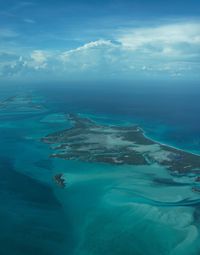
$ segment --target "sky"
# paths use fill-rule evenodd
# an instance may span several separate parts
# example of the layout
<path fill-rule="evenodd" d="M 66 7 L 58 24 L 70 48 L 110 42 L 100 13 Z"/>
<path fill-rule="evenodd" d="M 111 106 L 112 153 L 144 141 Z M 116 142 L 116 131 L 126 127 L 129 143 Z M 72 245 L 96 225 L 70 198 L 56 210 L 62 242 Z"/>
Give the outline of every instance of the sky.
<path fill-rule="evenodd" d="M 81 0 L 30 0 L 25 1 L 15 0 L 0 0 L 0 80 L 4 81 L 17 80 L 132 80 L 169 80 L 200 81 L 200 0 L 169 0 L 165 1 L 157 0 Z"/>

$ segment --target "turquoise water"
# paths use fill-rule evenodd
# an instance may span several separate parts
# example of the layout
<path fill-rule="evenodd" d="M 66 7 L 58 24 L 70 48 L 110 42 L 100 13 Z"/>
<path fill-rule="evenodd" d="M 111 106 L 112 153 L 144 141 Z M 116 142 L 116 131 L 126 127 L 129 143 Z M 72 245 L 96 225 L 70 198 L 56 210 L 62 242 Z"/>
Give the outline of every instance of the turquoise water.
<path fill-rule="evenodd" d="M 199 255 L 200 246 L 199 230 L 200 210 L 200 195 L 191 191 L 191 186 L 194 180 L 194 176 L 173 176 L 165 169 L 157 165 L 136 167 L 132 166 L 118 166 L 77 161 L 67 161 L 49 158 L 51 151 L 48 145 L 42 143 L 40 139 L 47 134 L 70 127 L 70 124 L 65 117 L 65 113 L 74 112 L 88 116 L 101 124 L 116 125 L 140 124 L 148 135 L 155 139 L 183 149 L 199 152 L 199 144 L 200 136 L 195 128 L 199 123 L 194 121 L 199 109 L 194 103 L 189 109 L 185 105 L 185 123 L 181 112 L 175 123 L 170 105 L 175 104 L 173 100 L 166 104 L 165 115 L 156 109 L 156 104 L 151 103 L 154 95 L 147 91 L 136 95 L 132 92 L 131 97 L 127 97 L 126 102 L 114 91 L 115 97 L 110 97 L 112 91 L 103 90 L 97 93 L 92 90 L 90 93 L 69 89 L 35 88 L 32 92 L 34 102 L 41 104 L 45 107 L 39 111 L 17 107 L 0 110 L 0 192 L 1 201 L 0 220 L 1 231 L 0 236 L 0 254 L 5 255 L 15 254 L 20 255 L 34 254 L 56 255 L 60 254 L 81 255 L 98 255 L 102 254 L 133 255 L 186 255 L 190 254 Z M 52 177 L 58 173 L 63 173 L 66 180 L 66 188 L 62 189 L 54 184 Z M 17 90 L 14 88 L 1 91 L 0 99 L 27 91 L 23 88 Z M 175 181 L 172 183 L 166 182 L 154 182 L 158 179 Z M 196 109 L 195 113 L 188 112 L 192 108 Z"/>

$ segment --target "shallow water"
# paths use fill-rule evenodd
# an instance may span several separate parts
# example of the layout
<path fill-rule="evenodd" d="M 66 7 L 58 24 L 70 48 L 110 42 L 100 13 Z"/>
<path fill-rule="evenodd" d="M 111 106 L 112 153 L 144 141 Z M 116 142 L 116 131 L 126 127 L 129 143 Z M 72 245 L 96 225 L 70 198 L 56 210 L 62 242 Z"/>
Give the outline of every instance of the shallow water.
<path fill-rule="evenodd" d="M 165 102 L 166 109 L 162 111 L 156 108 L 156 103 L 152 104 L 154 95 L 148 91 L 136 94 L 132 91 L 126 101 L 115 91 L 116 98 L 111 98 L 107 90 L 93 93 L 79 93 L 73 89 L 37 89 L 33 93 L 34 102 L 41 103 L 45 108 L 38 111 L 22 108 L 6 109 L 0 110 L 0 139 L 1 143 L 0 152 L 0 195 L 1 199 L 0 216 L 0 254 L 4 255 L 50 254 L 95 255 L 101 254 L 168 255 L 199 255 L 200 246 L 199 226 L 200 214 L 200 195 L 191 191 L 195 176 L 177 176 L 170 173 L 164 168 L 157 165 L 148 166 L 117 166 L 100 163 L 89 163 L 48 158 L 52 152 L 48 145 L 42 143 L 40 139 L 47 134 L 70 127 L 70 124 L 65 117 L 65 113 L 77 112 L 89 117 L 101 124 L 114 125 L 140 124 L 150 137 L 180 148 L 199 152 L 200 133 L 195 128 L 195 116 L 200 112 L 195 102 L 190 107 L 194 112 L 185 111 L 185 116 L 176 112 L 177 119 L 171 115 L 171 103 Z M 54 184 L 52 177 L 58 173 L 63 173 L 66 180 L 66 188 L 62 189 Z M 2 91 L 1 98 L 17 94 L 15 88 Z M 183 95 L 176 98 L 182 104 Z M 21 88 L 17 93 L 24 92 L 25 88 Z M 189 109 L 187 104 L 183 109 Z"/>

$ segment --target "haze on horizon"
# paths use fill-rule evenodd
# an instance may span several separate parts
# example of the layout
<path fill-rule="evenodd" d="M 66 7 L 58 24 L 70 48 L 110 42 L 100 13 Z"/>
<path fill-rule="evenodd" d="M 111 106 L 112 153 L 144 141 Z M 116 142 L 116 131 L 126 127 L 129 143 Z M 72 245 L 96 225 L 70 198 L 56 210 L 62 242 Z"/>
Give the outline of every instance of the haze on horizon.
<path fill-rule="evenodd" d="M 0 2 L 0 81 L 41 80 L 60 80 L 64 81 L 77 80 L 109 80 L 122 79 L 133 80 L 137 79 L 150 80 L 158 79 L 175 81 L 179 80 L 200 82 L 200 21 L 199 17 L 200 2 L 195 0 L 187 1 L 176 0 L 162 1 L 154 0 L 150 1 L 146 0 L 90 1 L 73 0 L 25 1 L 9 0 Z"/>

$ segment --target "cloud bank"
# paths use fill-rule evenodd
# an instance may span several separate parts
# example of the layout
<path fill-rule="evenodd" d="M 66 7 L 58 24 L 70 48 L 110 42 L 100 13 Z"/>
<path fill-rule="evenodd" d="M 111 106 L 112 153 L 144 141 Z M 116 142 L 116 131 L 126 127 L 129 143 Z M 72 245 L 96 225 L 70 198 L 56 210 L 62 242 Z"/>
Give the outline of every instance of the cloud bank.
<path fill-rule="evenodd" d="M 0 53 L 0 78 L 14 78 L 39 77 L 37 78 L 53 77 L 57 79 L 70 79 L 79 77 L 86 79 L 93 78 L 116 79 L 121 78 L 134 79 L 140 77 L 152 77 L 156 78 L 160 77 L 186 79 L 200 79 L 200 21 L 187 22 L 168 24 L 158 26 L 121 29 L 113 31 L 111 39 L 102 39 L 91 41 L 72 49 L 66 50 L 61 50 L 57 49 L 51 50 L 31 49 L 16 55 L 14 51 L 10 52 L 3 50 Z M 17 36 L 16 34 L 5 30 L 0 30 L 0 35 L 7 37 Z"/>

